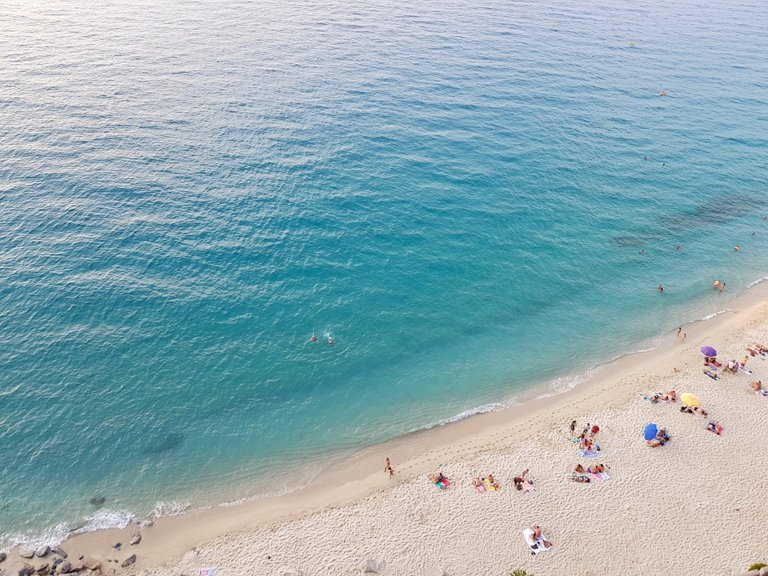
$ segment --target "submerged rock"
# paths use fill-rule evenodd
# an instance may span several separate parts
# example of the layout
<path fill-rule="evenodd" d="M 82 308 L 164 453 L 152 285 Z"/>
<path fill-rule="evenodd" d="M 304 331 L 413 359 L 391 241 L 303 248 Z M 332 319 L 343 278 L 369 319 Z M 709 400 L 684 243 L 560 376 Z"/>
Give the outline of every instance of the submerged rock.
<path fill-rule="evenodd" d="M 133 554 L 126 559 L 122 562 L 121 567 L 125 568 L 135 563 L 137 558 L 135 554 Z"/>
<path fill-rule="evenodd" d="M 103 496 L 98 496 L 93 498 L 89 501 L 93 506 L 97 506 L 98 507 L 104 505 L 107 499 Z"/>

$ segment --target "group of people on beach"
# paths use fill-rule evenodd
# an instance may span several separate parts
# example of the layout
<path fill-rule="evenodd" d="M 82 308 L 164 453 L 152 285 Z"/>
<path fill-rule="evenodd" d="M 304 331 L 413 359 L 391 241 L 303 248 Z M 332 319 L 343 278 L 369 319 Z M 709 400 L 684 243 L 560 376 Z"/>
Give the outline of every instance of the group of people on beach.
<path fill-rule="evenodd" d="M 571 441 L 577 443 L 582 457 L 594 457 L 601 453 L 601 447 L 596 441 L 596 437 L 600 431 L 600 427 L 596 424 L 587 423 L 578 436 L 576 435 L 577 421 L 573 420 L 570 424 L 569 429 Z M 608 479 L 607 472 L 607 466 L 604 464 L 585 466 L 579 463 L 575 467 L 570 476 L 570 480 L 579 483 L 590 483 L 593 478 L 599 481 Z"/>
<path fill-rule="evenodd" d="M 662 446 L 671 441 L 671 437 L 667 432 L 666 428 L 659 428 L 655 438 L 645 441 L 649 447 L 657 447 Z"/>

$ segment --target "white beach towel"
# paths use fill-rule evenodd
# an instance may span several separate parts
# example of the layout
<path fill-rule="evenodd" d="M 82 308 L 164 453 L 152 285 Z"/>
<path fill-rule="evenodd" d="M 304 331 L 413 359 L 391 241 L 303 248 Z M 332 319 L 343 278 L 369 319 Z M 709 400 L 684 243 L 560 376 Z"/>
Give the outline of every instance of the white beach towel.
<path fill-rule="evenodd" d="M 544 546 L 544 540 L 543 535 L 538 538 L 534 538 L 534 532 L 531 528 L 527 528 L 522 531 L 525 540 L 531 549 L 533 554 L 536 555 L 549 549 Z"/>

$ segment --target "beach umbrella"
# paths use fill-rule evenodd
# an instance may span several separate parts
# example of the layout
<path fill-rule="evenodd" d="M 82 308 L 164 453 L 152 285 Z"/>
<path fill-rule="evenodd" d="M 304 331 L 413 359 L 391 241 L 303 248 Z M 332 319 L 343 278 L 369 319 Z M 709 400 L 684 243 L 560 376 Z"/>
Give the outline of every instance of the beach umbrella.
<path fill-rule="evenodd" d="M 701 403 L 699 398 L 695 395 L 690 393 L 683 393 L 680 397 L 682 403 L 687 406 L 692 407 L 700 407 Z"/>
<path fill-rule="evenodd" d="M 717 356 L 717 352 L 713 347 L 709 346 L 705 346 L 700 349 L 702 354 L 709 357 L 715 357 Z"/>
<path fill-rule="evenodd" d="M 658 426 L 654 423 L 650 423 L 645 426 L 644 432 L 644 438 L 648 441 L 652 440 L 657 437 L 658 430 Z"/>

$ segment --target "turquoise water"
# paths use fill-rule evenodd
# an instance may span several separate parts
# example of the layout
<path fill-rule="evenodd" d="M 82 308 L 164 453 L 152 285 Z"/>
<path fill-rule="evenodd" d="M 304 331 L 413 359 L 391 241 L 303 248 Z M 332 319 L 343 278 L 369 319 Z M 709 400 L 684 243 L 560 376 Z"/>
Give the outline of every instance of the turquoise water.
<path fill-rule="evenodd" d="M 3 2 L 0 20 L 0 330 L 0 547 L 41 534 L 54 540 L 73 528 L 119 524 L 127 519 L 293 488 L 325 461 L 407 432 L 523 396 L 543 382 L 555 389 L 602 360 L 645 346 L 659 334 L 727 306 L 733 295 L 764 276 L 768 260 L 768 35 L 768 8 L 761 2 L 553 2 L 362 3 L 330 0 L 326 2 L 58 3 Z M 725 294 L 710 291 L 713 279 L 727 280 Z M 88 501 L 101 495 L 107 500 L 100 509 Z"/>

